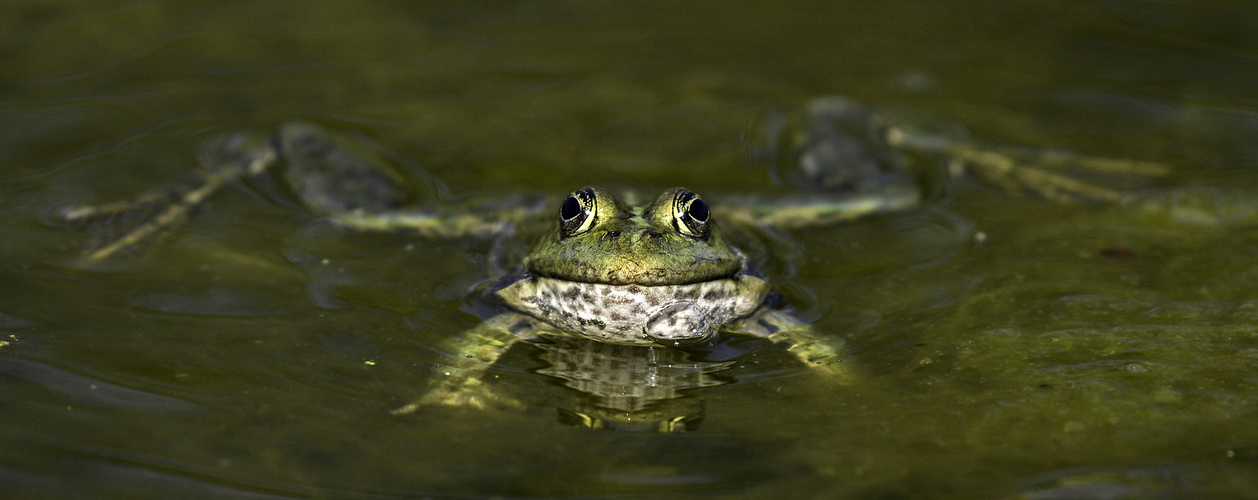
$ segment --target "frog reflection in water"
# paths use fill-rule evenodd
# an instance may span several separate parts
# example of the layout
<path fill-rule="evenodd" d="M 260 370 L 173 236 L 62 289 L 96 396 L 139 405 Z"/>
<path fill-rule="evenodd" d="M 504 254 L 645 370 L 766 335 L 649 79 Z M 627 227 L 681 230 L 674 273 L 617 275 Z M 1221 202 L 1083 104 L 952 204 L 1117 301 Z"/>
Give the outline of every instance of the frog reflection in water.
<path fill-rule="evenodd" d="M 715 374 L 730 367 L 735 362 L 694 360 L 688 352 L 677 349 L 654 346 L 622 345 L 565 335 L 547 335 L 544 341 L 535 343 L 546 366 L 536 372 L 554 377 L 566 386 L 562 391 L 565 401 L 558 406 L 560 421 L 566 424 L 590 428 L 671 432 L 693 431 L 703 419 L 704 401 L 692 390 L 726 383 Z"/>
<path fill-rule="evenodd" d="M 406 190 L 398 176 L 307 124 L 283 125 L 271 141 L 237 150 L 235 159 L 193 184 L 114 204 L 67 210 L 66 219 L 88 221 L 96 237 L 86 258 L 103 259 L 187 218 L 188 211 L 230 180 L 262 174 L 274 165 L 285 164 L 284 178 L 309 209 L 354 228 L 366 230 L 408 230 L 429 238 L 469 237 L 508 238 L 537 223 L 551 226 L 515 271 L 485 292 L 501 306 L 479 326 L 447 340 L 450 357 L 434 368 L 426 395 L 394 412 L 402 415 L 426 406 L 485 406 L 511 403 L 482 378 L 486 370 L 519 340 L 534 341 L 551 367 L 542 370 L 589 397 L 562 412 L 566 420 L 593 427 L 652 427 L 680 431 L 697 418 L 695 404 L 681 390 L 717 384 L 712 374 L 730 364 L 692 361 L 675 348 L 706 342 L 718 333 L 751 335 L 779 345 L 827 380 L 842 381 L 851 374 L 840 336 L 819 332 L 775 304 L 770 284 L 739 246 L 769 231 L 835 223 L 873 214 L 910 208 L 920 203 L 922 187 L 916 185 L 912 165 L 928 159 L 945 160 L 953 173 L 968 173 L 1004 186 L 1033 191 L 1054 199 L 1118 199 L 1116 191 L 1079 182 L 1051 168 L 1064 166 L 1135 177 L 1161 174 L 1165 167 L 1151 163 L 999 149 L 942 134 L 922 133 L 889 121 L 876 109 L 838 97 L 816 101 L 795 120 L 769 120 L 763 128 L 770 147 L 796 188 L 786 195 L 726 198 L 723 205 L 710 205 L 693 191 L 677 187 L 652 196 L 587 187 L 576 190 L 557 204 L 487 202 L 473 207 L 402 208 Z M 678 376 L 640 377 L 663 369 Z"/>

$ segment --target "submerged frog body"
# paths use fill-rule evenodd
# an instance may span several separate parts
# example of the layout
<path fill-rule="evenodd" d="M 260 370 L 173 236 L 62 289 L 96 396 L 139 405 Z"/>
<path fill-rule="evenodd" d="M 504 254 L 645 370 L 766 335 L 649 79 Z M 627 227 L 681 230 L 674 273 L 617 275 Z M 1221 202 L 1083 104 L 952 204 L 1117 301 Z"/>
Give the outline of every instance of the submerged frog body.
<path fill-rule="evenodd" d="M 399 177 L 307 124 L 282 126 L 271 141 L 239 150 L 238 159 L 189 187 L 161 192 L 125 203 L 73 209 L 65 217 L 95 221 L 109 236 L 87 254 L 89 259 L 106 258 L 185 218 L 189 210 L 231 179 L 256 175 L 279 163 L 286 164 L 285 178 L 309 209 L 361 230 L 410 230 L 422 237 L 507 237 L 517 228 L 540 223 L 551 226 L 515 271 L 489 290 L 502 309 L 473 330 L 448 339 L 451 361 L 434 368 L 430 391 L 423 398 L 396 411 L 404 414 L 426 405 L 483 406 L 501 402 L 480 378 L 486 369 L 519 340 L 538 341 L 556 335 L 573 335 L 607 344 L 661 349 L 703 342 L 720 331 L 757 336 L 782 345 L 797 358 L 833 380 L 846 377 L 841 338 L 820 333 L 773 304 L 771 286 L 736 243 L 739 232 L 835 223 L 875 213 L 911 208 L 921 200 L 909 165 L 914 157 L 944 158 L 954 167 L 1007 186 L 1028 188 L 1050 197 L 1117 199 L 1116 191 L 1084 184 L 1050 170 L 1044 165 L 1065 164 L 1132 175 L 1160 174 L 1161 165 L 1053 154 L 1022 161 L 1015 155 L 956 138 L 919 133 L 889 122 L 873 108 L 843 99 L 822 99 L 813 104 L 793 128 L 771 120 L 766 126 L 772 156 L 779 156 L 800 188 L 785 196 L 726 197 L 718 207 L 685 188 L 673 188 L 650 198 L 635 192 L 617 193 L 591 186 L 574 191 L 557 204 L 493 201 L 471 208 L 404 209 L 405 190 Z M 564 371 L 581 380 L 586 370 Z"/>

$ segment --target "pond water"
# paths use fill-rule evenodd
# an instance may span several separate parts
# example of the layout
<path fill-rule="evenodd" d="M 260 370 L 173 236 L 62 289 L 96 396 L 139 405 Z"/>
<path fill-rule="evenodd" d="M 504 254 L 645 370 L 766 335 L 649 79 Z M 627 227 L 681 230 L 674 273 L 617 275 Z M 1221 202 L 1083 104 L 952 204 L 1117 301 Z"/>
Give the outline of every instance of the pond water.
<path fill-rule="evenodd" d="M 1241 498 L 1258 494 L 1258 297 L 1258 141 L 1257 6 L 1246 2 L 810 2 L 98 2 L 17 0 L 0 5 L 0 468 L 4 498 L 730 497 L 735 498 Z M 277 184 L 253 183 L 215 195 L 194 219 L 134 251 L 94 263 L 82 258 L 87 232 L 58 218 L 65 207 L 123 199 L 203 171 L 233 132 L 263 133 L 288 120 L 312 121 L 369 147 L 416 181 L 418 197 L 454 203 L 466 197 L 540 192 L 556 200 L 583 184 L 683 186 L 702 191 L 758 193 L 770 180 L 751 138 L 767 118 L 835 94 L 953 122 L 987 141 L 1165 163 L 1172 173 L 1154 180 L 1095 179 L 1122 185 L 1123 201 L 1064 204 L 966 179 L 936 185 L 923 208 L 788 234 L 768 271 L 784 300 L 819 331 L 848 342 L 854 381 L 830 384 L 766 341 L 726 338 L 702 360 L 715 382 L 686 391 L 678 411 L 702 414 L 702 424 L 686 434 L 595 430 L 569 426 L 579 394 L 554 372 L 554 351 L 518 345 L 491 372 L 492 383 L 525 404 L 513 409 L 429 409 L 400 417 L 389 413 L 424 392 L 429 366 L 447 356 L 439 341 L 479 324 L 473 290 L 493 278 L 487 243 L 352 232 L 310 214 Z M 700 361 L 666 356 L 677 367 Z"/>

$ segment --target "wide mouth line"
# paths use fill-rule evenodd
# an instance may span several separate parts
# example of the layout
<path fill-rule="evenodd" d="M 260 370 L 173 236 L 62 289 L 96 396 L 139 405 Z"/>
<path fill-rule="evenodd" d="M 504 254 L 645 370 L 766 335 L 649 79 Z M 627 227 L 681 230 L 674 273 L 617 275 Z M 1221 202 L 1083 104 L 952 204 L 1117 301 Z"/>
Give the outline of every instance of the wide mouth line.
<path fill-rule="evenodd" d="M 599 284 L 613 286 L 675 286 L 726 280 L 739 280 L 742 276 L 751 275 L 759 276 L 758 270 L 742 255 L 738 252 L 736 264 L 725 269 L 723 274 L 709 272 L 705 273 L 695 273 L 689 268 L 674 273 L 668 272 L 646 273 L 638 272 L 626 273 L 621 269 L 601 269 L 597 266 L 587 266 L 572 270 L 553 272 L 536 269 L 537 262 L 526 260 L 524 268 L 527 274 L 575 283 Z"/>
<path fill-rule="evenodd" d="M 571 283 L 617 287 L 642 287 L 647 288 L 698 285 L 708 283 L 715 283 L 723 281 L 738 281 L 744 274 L 741 269 L 740 271 L 730 275 L 704 279 L 673 282 L 641 281 L 626 281 L 590 280 L 576 279 L 533 271 L 528 272 L 536 277 Z"/>

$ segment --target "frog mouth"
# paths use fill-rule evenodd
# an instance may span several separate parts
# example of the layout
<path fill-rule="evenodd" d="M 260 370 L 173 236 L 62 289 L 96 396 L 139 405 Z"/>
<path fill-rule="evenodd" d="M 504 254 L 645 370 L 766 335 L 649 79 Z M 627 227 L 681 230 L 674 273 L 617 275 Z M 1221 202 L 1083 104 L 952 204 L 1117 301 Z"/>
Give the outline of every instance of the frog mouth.
<path fill-rule="evenodd" d="M 663 286 L 692 284 L 725 279 L 735 279 L 747 269 L 748 265 L 742 255 L 735 259 L 697 258 L 680 266 L 647 264 L 660 260 L 648 257 L 635 258 L 623 255 L 614 266 L 603 262 L 587 262 L 579 258 L 566 258 L 565 271 L 553 271 L 557 267 L 552 263 L 541 262 L 540 258 L 530 258 L 527 267 L 531 274 L 569 281 L 622 286 L 632 285 L 645 286 Z"/>

